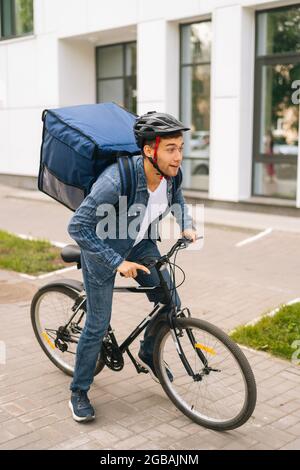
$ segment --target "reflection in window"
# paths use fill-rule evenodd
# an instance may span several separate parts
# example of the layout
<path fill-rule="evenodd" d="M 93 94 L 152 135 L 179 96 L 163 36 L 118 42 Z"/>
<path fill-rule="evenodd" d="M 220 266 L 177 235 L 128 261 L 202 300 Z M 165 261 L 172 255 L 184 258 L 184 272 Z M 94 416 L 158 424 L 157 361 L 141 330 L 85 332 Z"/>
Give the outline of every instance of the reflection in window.
<path fill-rule="evenodd" d="M 195 64 L 201 62 L 210 62 L 211 52 L 211 22 L 202 22 L 198 23 L 189 25 L 183 25 L 181 32 L 181 60 L 182 64 Z"/>
<path fill-rule="evenodd" d="M 136 75 L 137 66 L 136 53 L 136 43 L 128 43 L 126 46 L 125 50 L 126 58 L 126 76 L 132 76 Z"/>
<path fill-rule="evenodd" d="M 98 47 L 96 52 L 97 62 L 97 102 L 109 102 L 113 101 L 132 112 L 136 112 L 136 42 L 131 43 L 127 43 Z"/>
<path fill-rule="evenodd" d="M 257 51 L 258 55 L 263 55 L 290 52 L 300 52 L 300 6 L 293 6 L 262 13 L 259 14 L 257 23 L 258 29 L 258 36 Z"/>
<path fill-rule="evenodd" d="M 285 198 L 288 199 L 296 199 L 297 181 L 297 165 L 286 163 L 277 164 L 273 163 L 255 163 L 254 173 L 255 171 L 255 194 L 264 196 Z"/>
<path fill-rule="evenodd" d="M 260 153 L 268 155 L 294 155 L 297 159 L 298 149 L 299 105 L 292 102 L 292 85 L 293 81 L 300 78 L 300 64 L 279 64 L 275 65 L 264 65 L 262 69 L 262 109 L 261 128 Z"/>
<path fill-rule="evenodd" d="M 293 6 L 257 13 L 256 81 L 255 92 L 254 139 L 253 146 L 254 152 L 253 191 L 254 195 L 258 195 L 296 199 L 296 181 L 298 158 L 299 110 L 299 103 L 294 98 L 295 84 L 300 78 L 300 7 Z"/>
<path fill-rule="evenodd" d="M 183 184 L 185 188 L 195 189 L 208 191 L 209 169 L 210 113 L 210 63 L 211 41 L 211 22 L 207 21 L 196 24 L 188 25 L 182 25 L 181 32 L 181 119 L 185 124 L 191 128 L 191 132 L 184 134 L 185 142 L 185 153 L 183 163 L 183 169 L 184 177 Z"/>
<path fill-rule="evenodd" d="M 33 33 L 33 0 L 0 0 L 0 39 L 6 39 Z"/>
<path fill-rule="evenodd" d="M 121 77 L 123 74 L 123 45 L 114 45 L 112 46 L 107 46 L 98 48 L 97 52 L 98 64 L 97 63 L 98 78 L 104 78 Z"/>
<path fill-rule="evenodd" d="M 124 83 L 123 79 L 111 79 L 109 80 L 104 80 L 98 81 L 98 100 L 101 104 L 101 102 L 109 102 L 113 101 L 121 105 L 123 104 L 124 91 L 123 89 Z"/>

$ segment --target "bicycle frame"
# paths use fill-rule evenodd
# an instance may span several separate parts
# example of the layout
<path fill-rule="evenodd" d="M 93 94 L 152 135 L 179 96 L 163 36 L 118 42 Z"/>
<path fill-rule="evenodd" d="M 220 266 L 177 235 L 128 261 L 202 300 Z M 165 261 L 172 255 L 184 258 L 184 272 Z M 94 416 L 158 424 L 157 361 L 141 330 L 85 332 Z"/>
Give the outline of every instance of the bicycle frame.
<path fill-rule="evenodd" d="M 183 350 L 180 342 L 179 335 L 176 330 L 177 326 L 175 320 L 177 316 L 185 316 L 183 312 L 186 309 L 188 312 L 189 317 L 191 312 L 186 308 L 182 309 L 178 312 L 176 312 L 176 306 L 173 301 L 169 288 L 161 272 L 162 268 L 164 264 L 157 263 L 155 267 L 160 281 L 160 285 L 152 287 L 142 287 L 138 286 L 128 287 L 115 287 L 113 291 L 122 292 L 146 292 L 149 290 L 153 290 L 162 291 L 168 301 L 166 305 L 170 305 L 170 309 L 168 313 L 167 318 L 169 324 L 172 337 L 181 360 L 188 374 L 196 380 L 199 380 L 199 374 L 195 374 L 188 361 Z M 142 372 L 141 368 L 132 355 L 129 349 L 130 344 L 135 340 L 146 327 L 151 320 L 156 317 L 161 309 L 166 304 L 158 303 L 148 315 L 123 342 L 120 346 L 118 346 L 122 354 L 126 351 L 135 366 L 138 373 Z M 204 366 L 206 368 L 208 364 L 207 360 L 202 351 L 194 347 L 196 341 L 192 332 L 188 330 L 187 334 L 193 347 Z M 113 330 L 109 326 L 108 334 L 112 337 L 115 344 L 118 345 L 113 333 Z"/>
<path fill-rule="evenodd" d="M 157 303 L 152 310 L 138 325 L 119 346 L 113 332 L 114 331 L 109 324 L 107 332 L 113 342 L 119 349 L 122 354 L 126 352 L 132 361 L 138 373 L 143 372 L 144 368 L 138 364 L 128 348 L 134 340 L 139 336 L 153 318 L 157 316 L 160 310 L 167 305 L 170 307 L 167 315 L 167 319 L 176 349 L 187 372 L 191 376 L 196 380 L 200 380 L 199 375 L 194 373 L 185 355 L 180 342 L 179 335 L 176 330 L 178 328 L 175 321 L 176 317 L 185 317 L 184 310 L 187 310 L 189 317 L 190 313 L 188 308 L 184 308 L 177 312 L 177 308 L 173 300 L 169 287 L 162 274 L 162 270 L 165 269 L 165 263 L 175 251 L 175 244 L 168 254 L 160 258 L 154 265 L 158 275 L 160 283 L 156 286 L 147 287 L 141 286 L 115 286 L 113 290 L 116 292 L 146 293 L 153 290 L 163 296 L 164 303 Z M 86 305 L 86 297 L 85 293 L 81 293 L 73 308 L 74 313 L 66 324 L 59 333 L 63 335 L 66 330 L 81 307 L 83 309 Z M 206 369 L 208 365 L 207 360 L 202 351 L 194 346 L 196 342 L 192 331 L 188 330 L 187 333 L 190 341 L 194 349 Z M 76 325 L 78 326 L 84 314 L 82 313 Z M 75 339 L 70 341 L 77 342 Z"/>

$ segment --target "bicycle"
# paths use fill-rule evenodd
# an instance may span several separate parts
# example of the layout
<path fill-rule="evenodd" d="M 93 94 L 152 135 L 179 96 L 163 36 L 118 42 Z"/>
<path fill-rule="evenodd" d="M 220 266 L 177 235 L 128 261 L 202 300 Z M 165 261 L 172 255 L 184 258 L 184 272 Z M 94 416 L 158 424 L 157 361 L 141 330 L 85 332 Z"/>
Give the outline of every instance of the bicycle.
<path fill-rule="evenodd" d="M 174 290 L 176 286 L 175 267 L 180 269 L 185 277 L 183 270 L 175 263 L 178 251 L 187 247 L 191 240 L 180 237 L 167 254 L 143 265 L 156 268 L 161 284 L 152 287 L 132 286 L 114 286 L 114 292 L 146 293 L 150 289 L 159 289 L 164 301 L 156 304 L 152 310 L 119 346 L 110 324 L 103 341 L 94 374 L 98 375 L 106 366 L 114 371 L 121 371 L 124 366 L 124 352 L 128 354 L 138 373 L 149 373 L 135 358 L 130 351 L 129 346 L 141 333 L 150 321 L 154 319 L 165 304 L 169 304 L 170 309 L 160 326 L 156 331 L 153 356 L 154 367 L 161 385 L 169 398 L 180 411 L 196 423 L 210 429 L 221 431 L 234 429 L 245 423 L 250 417 L 255 409 L 257 392 L 255 379 L 247 358 L 238 346 L 229 336 L 217 327 L 201 319 L 193 318 L 188 307 L 177 309 L 172 300 L 172 294 L 162 274 L 162 270 L 169 267 Z M 86 309 L 86 296 L 82 282 L 72 279 L 64 279 L 52 282 L 40 288 L 34 296 L 31 305 L 31 319 L 34 332 L 41 347 L 51 361 L 66 374 L 73 376 L 76 349 L 84 324 Z M 65 262 L 75 262 L 80 270 L 80 248 L 76 245 L 68 245 L 62 249 L 61 256 Z M 173 375 L 172 382 L 168 377 L 165 366 L 166 362 Z M 174 255 L 174 262 L 169 260 Z"/>

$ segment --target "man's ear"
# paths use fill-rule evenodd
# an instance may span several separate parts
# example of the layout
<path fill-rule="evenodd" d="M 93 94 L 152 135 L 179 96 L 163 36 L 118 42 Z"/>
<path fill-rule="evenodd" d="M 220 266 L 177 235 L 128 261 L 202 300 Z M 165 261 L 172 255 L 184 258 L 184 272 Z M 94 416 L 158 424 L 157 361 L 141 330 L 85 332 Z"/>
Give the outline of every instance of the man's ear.
<path fill-rule="evenodd" d="M 144 154 L 148 157 L 152 157 L 153 155 L 153 151 L 154 151 L 153 147 L 147 144 L 147 145 L 144 146 L 143 149 Z"/>

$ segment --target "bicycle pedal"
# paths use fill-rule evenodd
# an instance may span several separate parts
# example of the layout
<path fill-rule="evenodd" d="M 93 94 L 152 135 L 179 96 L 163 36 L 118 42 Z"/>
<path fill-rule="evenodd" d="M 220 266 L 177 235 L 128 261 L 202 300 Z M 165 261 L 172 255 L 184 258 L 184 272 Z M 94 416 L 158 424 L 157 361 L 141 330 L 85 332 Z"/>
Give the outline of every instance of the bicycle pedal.
<path fill-rule="evenodd" d="M 146 374 L 150 372 L 146 369 L 146 368 L 139 364 L 138 365 L 138 372 L 140 373 L 144 373 Z"/>

